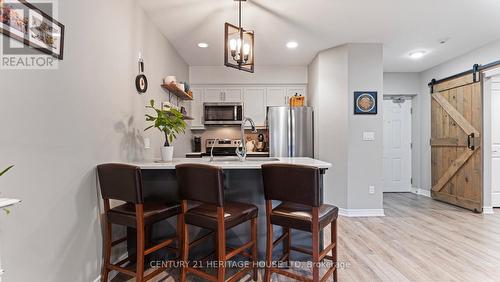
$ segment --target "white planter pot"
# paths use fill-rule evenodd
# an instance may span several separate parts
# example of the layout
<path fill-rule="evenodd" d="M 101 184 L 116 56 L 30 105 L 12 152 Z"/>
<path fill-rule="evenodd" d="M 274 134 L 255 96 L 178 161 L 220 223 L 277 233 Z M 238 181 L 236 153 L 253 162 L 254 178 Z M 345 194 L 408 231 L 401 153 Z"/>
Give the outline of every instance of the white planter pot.
<path fill-rule="evenodd" d="M 163 146 L 165 147 L 161 147 L 161 151 L 162 161 L 169 162 L 171 162 L 173 159 L 174 146 Z"/>

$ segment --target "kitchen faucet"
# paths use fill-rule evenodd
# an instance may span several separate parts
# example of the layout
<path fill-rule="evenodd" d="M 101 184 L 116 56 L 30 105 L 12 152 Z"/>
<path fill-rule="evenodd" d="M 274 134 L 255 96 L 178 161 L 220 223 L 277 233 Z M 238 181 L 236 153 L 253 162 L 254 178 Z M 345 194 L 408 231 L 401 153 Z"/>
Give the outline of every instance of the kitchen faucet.
<path fill-rule="evenodd" d="M 254 121 L 250 118 L 246 117 L 247 118 L 244 118 L 241 124 L 241 144 L 242 148 L 237 147 L 236 150 L 236 154 L 238 158 L 242 162 L 246 160 L 247 150 L 246 151 L 245 132 L 245 126 L 248 121 L 250 123 L 252 132 L 257 132 Z"/>
<path fill-rule="evenodd" d="M 210 158 L 209 162 L 213 162 L 214 160 L 213 151 L 214 147 L 220 139 L 221 138 L 215 138 L 212 144 L 210 152 Z"/>

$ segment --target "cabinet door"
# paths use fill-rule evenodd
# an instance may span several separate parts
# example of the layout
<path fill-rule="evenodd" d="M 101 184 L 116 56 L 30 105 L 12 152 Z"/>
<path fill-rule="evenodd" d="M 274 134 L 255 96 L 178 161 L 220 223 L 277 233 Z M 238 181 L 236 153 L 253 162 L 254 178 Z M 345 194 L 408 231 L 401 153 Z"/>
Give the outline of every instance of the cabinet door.
<path fill-rule="evenodd" d="M 245 117 L 252 118 L 255 123 L 257 127 L 264 127 L 266 118 L 266 88 L 246 88 L 244 91 L 244 107 Z"/>
<path fill-rule="evenodd" d="M 226 102 L 241 102 L 243 101 L 242 96 L 243 90 L 240 88 L 224 88 L 223 90 L 222 88 L 223 96 L 223 101 Z"/>
<path fill-rule="evenodd" d="M 220 88 L 205 88 L 204 92 L 204 96 L 203 101 L 206 102 L 222 102 L 223 98 L 222 91 Z"/>
<path fill-rule="evenodd" d="M 204 128 L 203 119 L 203 89 L 199 88 L 192 88 L 193 95 L 193 99 L 190 103 L 191 107 L 191 112 L 187 114 L 190 115 L 194 120 L 191 121 L 191 129 L 200 129 Z"/>
<path fill-rule="evenodd" d="M 272 88 L 267 88 L 267 106 L 285 106 L 289 105 L 289 98 L 285 87 L 270 87 Z"/>

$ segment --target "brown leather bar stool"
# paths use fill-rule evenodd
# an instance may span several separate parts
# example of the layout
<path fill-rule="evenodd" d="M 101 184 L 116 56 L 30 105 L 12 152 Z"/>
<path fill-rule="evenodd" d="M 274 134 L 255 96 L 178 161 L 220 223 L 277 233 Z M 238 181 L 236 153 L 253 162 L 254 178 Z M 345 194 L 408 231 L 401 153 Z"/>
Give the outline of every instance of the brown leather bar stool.
<path fill-rule="evenodd" d="M 102 164 L 97 167 L 102 197 L 104 201 L 105 223 L 105 233 L 103 245 L 104 251 L 104 260 L 102 281 L 108 281 L 109 272 L 113 270 L 135 277 L 136 281 L 140 282 L 149 280 L 166 269 L 168 265 L 162 265 L 144 277 L 144 257 L 149 254 L 166 247 L 176 242 L 180 247 L 180 215 L 177 219 L 177 234 L 156 245 L 146 249 L 145 229 L 154 223 L 180 214 L 181 209 L 179 203 L 148 202 L 144 202 L 143 197 L 143 188 L 141 171 L 139 167 L 122 164 Z M 134 272 L 121 266 L 132 259 L 130 255 L 126 258 L 114 264 L 110 263 L 111 248 L 116 245 L 127 240 L 127 237 L 112 241 L 112 224 L 122 225 L 136 229 L 137 233 L 136 260 L 136 271 Z M 110 199 L 124 201 L 126 203 L 110 209 Z"/>
<path fill-rule="evenodd" d="M 264 164 L 262 168 L 266 205 L 267 230 L 266 261 L 265 281 L 269 282 L 273 272 L 300 281 L 320 281 L 319 273 L 319 263 L 325 259 L 331 260 L 332 265 L 320 280 L 325 282 L 333 272 L 334 281 L 337 281 L 337 271 L 336 267 L 337 255 L 337 235 L 336 222 L 338 215 L 338 208 L 334 206 L 320 203 L 320 170 L 314 167 L 284 164 Z M 273 248 L 282 241 L 285 241 L 284 255 L 278 261 L 283 262 L 289 262 L 291 250 L 312 255 L 313 269 L 312 279 L 275 267 L 272 263 Z M 291 236 L 290 229 L 296 229 L 312 233 L 312 251 L 297 247 L 291 246 Z M 320 232 L 329 224 L 331 224 L 331 235 L 332 243 L 320 252 Z M 284 232 L 277 240 L 273 242 L 273 224 L 283 227 Z M 273 209 L 272 204 L 273 199 L 282 202 Z M 332 250 L 332 256 L 327 255 Z"/>
<path fill-rule="evenodd" d="M 182 215 L 184 219 L 183 232 L 183 243 L 182 258 L 183 262 L 188 262 L 190 245 L 187 224 L 216 231 L 217 237 L 217 275 L 213 276 L 205 272 L 184 263 L 180 278 L 181 282 L 186 281 L 186 273 L 192 273 L 208 281 L 237 281 L 253 269 L 253 279 L 257 281 L 257 223 L 258 209 L 255 205 L 249 204 L 224 201 L 224 179 L 222 169 L 216 166 L 195 164 L 182 164 L 176 166 L 177 179 L 181 201 Z M 251 238 L 249 242 L 226 253 L 226 241 L 225 230 L 251 220 Z M 228 279 L 225 279 L 225 268 L 226 262 L 238 254 L 248 257 L 252 262 Z M 188 209 L 188 201 L 194 201 L 202 204 Z M 251 255 L 246 251 L 251 248 Z"/>

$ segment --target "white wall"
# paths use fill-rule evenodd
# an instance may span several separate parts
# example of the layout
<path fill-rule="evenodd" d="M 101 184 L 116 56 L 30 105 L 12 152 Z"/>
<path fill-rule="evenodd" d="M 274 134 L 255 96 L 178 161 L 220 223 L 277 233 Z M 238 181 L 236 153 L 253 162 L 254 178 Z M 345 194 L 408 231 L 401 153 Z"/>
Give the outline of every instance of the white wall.
<path fill-rule="evenodd" d="M 420 78 L 421 92 L 419 98 L 419 110 L 416 114 L 417 118 L 421 120 L 421 169 L 420 178 L 421 188 L 428 190 L 431 188 L 431 151 L 429 143 L 431 132 L 431 105 L 430 88 L 426 85 L 433 79 L 441 79 L 471 69 L 474 64 L 486 64 L 500 60 L 500 40 L 493 42 L 475 50 L 425 71 L 421 73 Z"/>
<path fill-rule="evenodd" d="M 66 25 L 65 57 L 57 71 L 0 71 L 0 130 L 0 167 L 15 163 L 15 168 L 0 180 L 1 195 L 21 198 L 23 202 L 12 210 L 10 216 L 0 215 L 2 258 L 2 266 L 7 271 L 3 276 L 5 281 L 93 281 L 99 276 L 101 259 L 101 233 L 96 186 L 95 165 L 103 162 L 138 159 L 154 155 L 159 156 L 159 148 L 162 142 L 160 133 L 154 131 L 143 133 L 145 106 L 150 98 L 166 99 L 166 95 L 159 87 L 162 76 L 174 75 L 183 80 L 188 80 L 188 66 L 133 0 L 91 0 L 87 1 L 59 1 L 59 20 Z M 139 96 L 135 91 L 134 80 L 137 73 L 137 56 L 141 49 L 144 55 L 151 88 L 146 95 Z M 183 155 L 189 146 L 189 135 L 174 143 L 177 147 L 176 155 Z M 151 137 L 153 151 L 144 151 L 141 144 L 143 135 Z"/>
<path fill-rule="evenodd" d="M 378 91 L 382 100 L 383 86 L 383 56 L 381 44 L 348 44 L 320 52 L 309 66 L 309 100 L 315 108 L 317 118 L 316 135 L 317 158 L 333 163 L 333 168 L 327 172 L 325 188 L 326 201 L 345 209 L 382 209 L 382 139 L 382 108 L 379 106 L 379 114 L 375 116 L 354 116 L 353 111 L 353 91 Z M 375 131 L 376 140 L 372 142 L 362 141 L 362 131 Z M 369 194 L 369 185 L 375 186 L 375 194 Z"/>
<path fill-rule="evenodd" d="M 190 80 L 191 84 L 307 84 L 307 67 L 303 66 L 256 66 L 254 74 L 242 71 L 236 71 L 235 69 L 222 66 L 190 66 Z"/>

